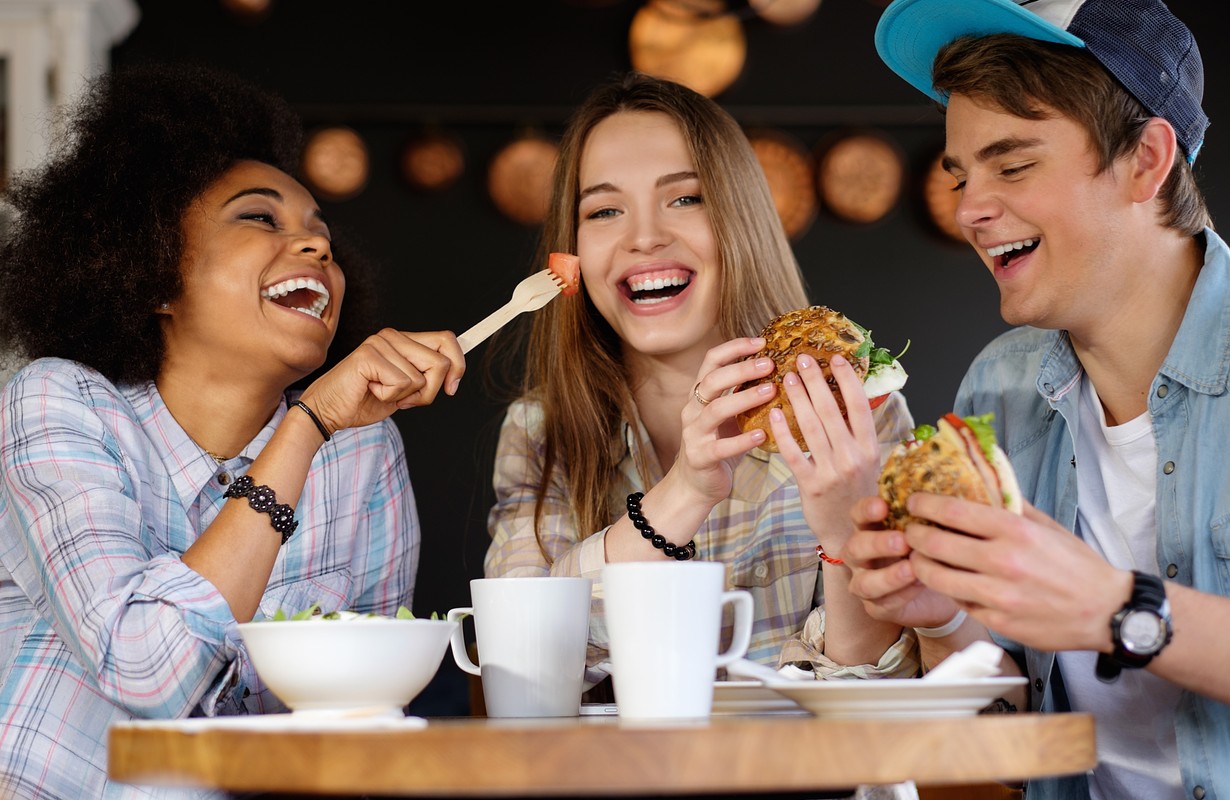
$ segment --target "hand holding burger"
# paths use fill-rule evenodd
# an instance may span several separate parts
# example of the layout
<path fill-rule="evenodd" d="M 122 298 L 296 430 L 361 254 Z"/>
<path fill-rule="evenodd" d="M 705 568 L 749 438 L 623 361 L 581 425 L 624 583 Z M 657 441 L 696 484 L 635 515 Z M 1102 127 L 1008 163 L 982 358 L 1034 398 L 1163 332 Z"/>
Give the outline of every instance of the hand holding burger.
<path fill-rule="evenodd" d="M 849 362 L 863 381 L 863 387 L 873 409 L 881 404 L 891 392 L 903 387 L 908 376 L 895 357 L 885 349 L 875 347 L 868 331 L 839 312 L 824 306 L 813 306 L 784 314 L 769 322 L 761 333 L 767 344 L 754 358 L 771 358 L 775 366 L 774 372 L 765 378 L 739 386 L 740 390 L 769 381 L 777 384 L 778 392 L 773 400 L 736 416 L 743 432 L 759 428 L 768 435 L 762 448 L 771 452 L 779 452 L 768 419 L 770 409 L 781 408 L 791 432 L 802 450 L 808 449 L 797 424 L 791 404 L 782 390 L 782 379 L 788 372 L 797 371 L 796 363 L 798 356 L 806 354 L 814 358 L 822 371 L 844 416 L 845 403 L 830 371 L 829 359 L 838 353 Z"/>

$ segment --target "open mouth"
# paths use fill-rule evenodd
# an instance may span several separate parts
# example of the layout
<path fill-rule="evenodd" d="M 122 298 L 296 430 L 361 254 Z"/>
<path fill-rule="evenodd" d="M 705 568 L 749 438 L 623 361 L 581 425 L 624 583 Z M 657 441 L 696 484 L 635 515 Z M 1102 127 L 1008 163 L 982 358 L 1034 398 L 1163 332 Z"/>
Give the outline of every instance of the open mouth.
<path fill-rule="evenodd" d="M 307 315 L 319 320 L 330 299 L 329 292 L 320 281 L 309 278 L 288 279 L 261 290 L 261 297 L 281 306 Z"/>
<path fill-rule="evenodd" d="M 994 261 L 996 268 L 1008 268 L 1014 260 L 1035 250 L 1041 240 L 1037 238 L 1030 238 L 999 245 L 987 249 L 987 253 Z"/>
<path fill-rule="evenodd" d="M 685 290 L 692 280 L 693 273 L 686 270 L 663 270 L 635 275 L 624 282 L 622 288 L 625 294 L 637 305 L 651 305 L 667 301 Z"/>

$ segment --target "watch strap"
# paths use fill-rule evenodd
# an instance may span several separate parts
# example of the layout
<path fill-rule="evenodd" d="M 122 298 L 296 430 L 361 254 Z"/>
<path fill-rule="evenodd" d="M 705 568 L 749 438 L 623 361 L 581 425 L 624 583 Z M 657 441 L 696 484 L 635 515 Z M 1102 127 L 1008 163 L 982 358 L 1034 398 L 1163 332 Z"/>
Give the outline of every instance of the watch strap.
<path fill-rule="evenodd" d="M 1164 583 L 1159 577 L 1138 571 L 1133 571 L 1133 586 L 1131 596 L 1125 605 L 1111 618 L 1111 630 L 1114 650 L 1112 654 L 1099 653 L 1096 666 L 1096 675 L 1101 681 L 1108 682 L 1115 680 L 1123 668 L 1137 669 L 1145 667 L 1157 653 L 1145 654 L 1131 652 L 1123 646 L 1120 625 L 1129 612 L 1142 609 L 1154 611 L 1162 618 L 1167 630 L 1162 646 L 1169 642 L 1171 636 L 1169 614 Z"/>

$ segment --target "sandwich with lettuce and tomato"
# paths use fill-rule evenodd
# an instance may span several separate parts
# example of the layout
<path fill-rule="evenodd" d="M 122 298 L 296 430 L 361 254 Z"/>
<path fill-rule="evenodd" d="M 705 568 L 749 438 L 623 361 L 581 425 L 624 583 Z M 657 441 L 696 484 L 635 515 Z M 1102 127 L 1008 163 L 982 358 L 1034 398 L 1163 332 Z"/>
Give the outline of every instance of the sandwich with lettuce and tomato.
<path fill-rule="evenodd" d="M 926 522 L 912 517 L 906 509 L 906 500 L 917 491 L 963 498 L 1020 514 L 1023 508 L 1023 498 L 1015 473 L 1006 455 L 997 443 L 991 414 L 962 417 L 949 413 L 939 420 L 936 426 L 922 425 L 915 429 L 913 438 L 898 445 L 885 461 L 879 481 L 879 494 L 890 507 L 886 526 L 902 530 L 911 521 Z"/>
<path fill-rule="evenodd" d="M 791 404 L 782 387 L 782 380 L 788 372 L 797 372 L 796 361 L 800 355 L 811 355 L 821 368 L 844 416 L 846 405 L 829 367 L 829 358 L 839 353 L 850 363 L 863 382 L 863 389 L 873 409 L 882 404 L 890 393 L 903 388 L 908 376 L 897 360 L 905 351 L 894 357 L 889 350 L 874 345 L 869 330 L 854 322 L 840 312 L 824 306 L 817 305 L 788 312 L 770 321 L 760 333 L 767 343 L 753 358 L 770 358 L 775 364 L 774 372 L 764 378 L 742 384 L 740 390 L 771 381 L 779 389 L 773 400 L 737 415 L 737 421 L 743 432 L 759 428 L 767 434 L 762 449 L 772 452 L 779 452 L 768 418 L 770 409 L 780 408 L 784 414 L 791 433 L 803 451 L 808 449 L 797 423 Z"/>

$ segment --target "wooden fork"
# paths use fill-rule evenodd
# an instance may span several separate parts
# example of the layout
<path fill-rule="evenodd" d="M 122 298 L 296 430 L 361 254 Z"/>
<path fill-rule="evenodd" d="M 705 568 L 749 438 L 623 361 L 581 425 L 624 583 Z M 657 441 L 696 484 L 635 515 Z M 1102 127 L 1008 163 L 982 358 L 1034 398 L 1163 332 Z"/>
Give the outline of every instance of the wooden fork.
<path fill-rule="evenodd" d="M 515 288 L 510 300 L 504 305 L 459 336 L 458 341 L 461 346 L 463 353 L 467 353 L 522 312 L 540 309 L 557 296 L 566 285 L 565 280 L 550 269 L 545 269 L 522 280 Z"/>

